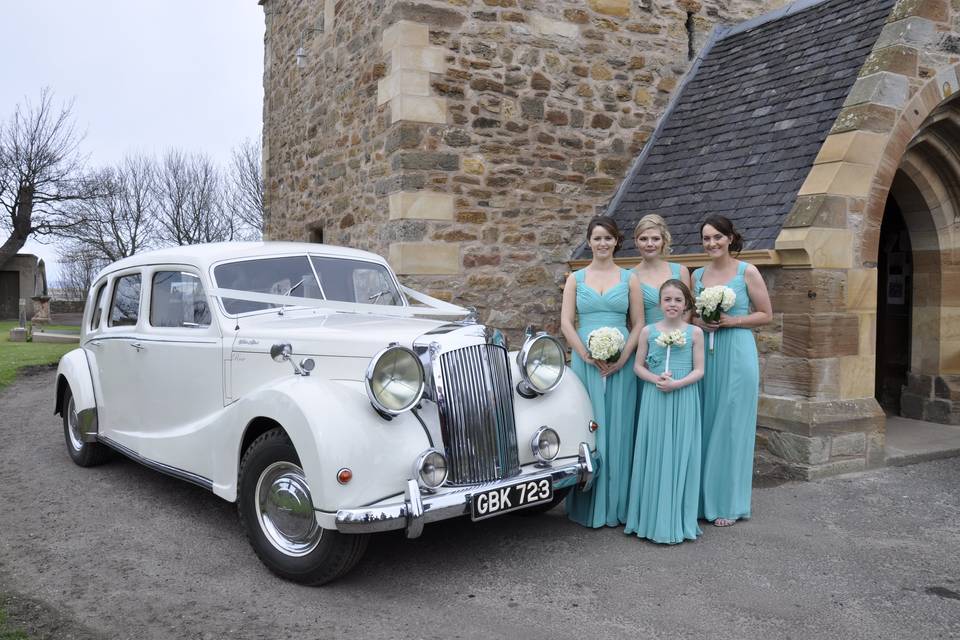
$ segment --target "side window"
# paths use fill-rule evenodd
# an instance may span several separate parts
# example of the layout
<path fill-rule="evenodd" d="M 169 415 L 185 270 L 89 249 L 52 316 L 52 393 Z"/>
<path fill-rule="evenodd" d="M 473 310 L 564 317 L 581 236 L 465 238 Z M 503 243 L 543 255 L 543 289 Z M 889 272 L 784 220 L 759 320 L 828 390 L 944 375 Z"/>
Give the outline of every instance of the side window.
<path fill-rule="evenodd" d="M 210 313 L 205 295 L 199 277 L 191 273 L 176 271 L 161 271 L 155 273 L 152 280 L 152 288 L 150 308 L 150 324 L 155 327 L 181 327 L 194 328 L 209 327 L 211 320 Z"/>
<path fill-rule="evenodd" d="M 141 274 L 132 274 L 120 277 L 116 280 L 109 315 L 108 326 L 131 326 L 137 324 L 139 308 L 141 285 Z"/>
<path fill-rule="evenodd" d="M 106 282 L 103 282 L 96 290 L 93 300 L 93 309 L 89 326 L 90 330 L 95 330 L 99 327 L 102 315 L 101 303 L 104 291 L 106 287 Z"/>

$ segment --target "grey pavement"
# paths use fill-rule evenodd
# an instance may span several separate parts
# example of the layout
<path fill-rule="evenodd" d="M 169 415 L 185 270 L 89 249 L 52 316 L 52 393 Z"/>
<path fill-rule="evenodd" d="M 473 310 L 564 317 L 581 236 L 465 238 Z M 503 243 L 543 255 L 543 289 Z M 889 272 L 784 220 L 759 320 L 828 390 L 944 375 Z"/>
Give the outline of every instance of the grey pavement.
<path fill-rule="evenodd" d="M 705 525 L 702 539 L 673 547 L 654 546 L 615 529 L 587 530 L 568 522 L 560 509 L 541 517 L 506 516 L 475 524 L 463 519 L 429 526 L 420 540 L 407 541 L 399 533 L 375 537 L 365 558 L 347 578 L 322 588 L 306 588 L 277 579 L 259 563 L 240 530 L 233 506 L 202 490 L 121 459 L 94 469 L 82 469 L 69 462 L 58 420 L 51 413 L 54 375 L 47 371 L 26 378 L 0 393 L 0 588 L 15 615 L 35 616 L 36 637 L 65 638 L 587 638 L 897 638 L 960 638 L 960 458 L 755 490 L 754 519 L 724 530 Z"/>
<path fill-rule="evenodd" d="M 886 423 L 886 461 L 889 466 L 901 466 L 929 460 L 960 456 L 960 425 L 949 425 L 926 422 L 899 417 L 888 417 Z"/>

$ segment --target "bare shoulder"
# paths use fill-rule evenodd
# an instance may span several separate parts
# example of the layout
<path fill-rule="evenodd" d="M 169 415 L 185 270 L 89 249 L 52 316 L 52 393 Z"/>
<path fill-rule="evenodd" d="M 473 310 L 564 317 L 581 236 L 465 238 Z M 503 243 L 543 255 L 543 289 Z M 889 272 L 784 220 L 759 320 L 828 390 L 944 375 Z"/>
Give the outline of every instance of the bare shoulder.
<path fill-rule="evenodd" d="M 692 332 L 694 337 L 698 339 L 703 337 L 704 333 L 702 329 L 699 327 L 695 325 L 691 324 Z"/>

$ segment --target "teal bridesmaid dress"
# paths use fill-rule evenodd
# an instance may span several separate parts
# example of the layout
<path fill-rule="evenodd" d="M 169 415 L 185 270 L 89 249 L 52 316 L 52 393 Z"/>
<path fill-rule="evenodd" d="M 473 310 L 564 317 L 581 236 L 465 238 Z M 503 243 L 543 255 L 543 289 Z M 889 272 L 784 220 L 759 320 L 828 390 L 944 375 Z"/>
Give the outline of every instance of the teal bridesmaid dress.
<path fill-rule="evenodd" d="M 625 531 L 658 543 L 673 544 L 695 539 L 702 533 L 697 523 L 700 487 L 701 425 L 701 402 L 698 382 L 670 392 L 659 391 L 654 383 L 643 381 L 641 414 L 638 421 Z M 670 370 L 678 381 L 693 370 L 693 329 L 689 325 L 685 331 L 686 345 L 671 347 Z M 661 332 L 653 325 L 649 325 L 647 368 L 658 375 L 665 370 L 666 349 L 655 342 Z"/>
<path fill-rule="evenodd" d="M 711 521 L 721 518 L 733 520 L 750 517 L 759 380 L 758 354 L 753 333 L 750 328 L 720 328 L 715 334 L 713 351 L 709 350 L 709 333 L 705 332 L 705 374 L 701 384 L 703 429 L 702 436 L 701 501 L 700 516 Z M 733 316 L 749 315 L 750 300 L 744 277 L 747 263 L 740 261 L 736 276 L 725 284 L 736 292 L 736 303 L 726 314 Z M 694 294 L 698 295 L 705 287 L 701 280 L 704 268 L 694 271 Z"/>
<path fill-rule="evenodd" d="M 648 325 L 660 322 L 664 317 L 659 305 L 659 288 L 641 282 L 641 286 L 643 295 L 644 313 L 644 324 Z M 671 268 L 671 279 L 680 279 L 681 275 L 681 266 L 676 263 L 668 263 Z"/>
<path fill-rule="evenodd" d="M 575 489 L 566 500 L 566 510 L 571 520 L 588 527 L 617 526 L 626 519 L 627 495 L 633 450 L 637 377 L 633 371 L 633 358 L 620 370 L 604 380 L 596 367 L 586 364 L 575 351 L 572 356 L 571 368 L 584 385 L 591 400 L 595 419 L 601 425 L 596 434 L 596 441 L 601 460 L 591 490 L 584 492 Z M 617 328 L 626 339 L 629 332 L 626 325 L 629 305 L 629 271 L 621 268 L 621 281 L 601 294 L 585 283 L 585 270 L 575 271 L 576 287 L 576 305 L 578 317 L 578 334 L 585 346 L 591 331 L 602 327 Z"/>

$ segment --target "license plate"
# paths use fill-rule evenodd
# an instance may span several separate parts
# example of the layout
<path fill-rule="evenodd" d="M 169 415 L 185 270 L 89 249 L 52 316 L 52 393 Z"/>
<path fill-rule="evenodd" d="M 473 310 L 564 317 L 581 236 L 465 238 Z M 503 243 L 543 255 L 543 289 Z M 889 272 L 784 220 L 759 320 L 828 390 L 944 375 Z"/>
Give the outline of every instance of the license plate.
<path fill-rule="evenodd" d="M 471 503 L 472 517 L 474 521 L 491 517 L 537 504 L 550 501 L 553 496 L 552 482 L 550 478 L 539 478 L 473 494 Z"/>

